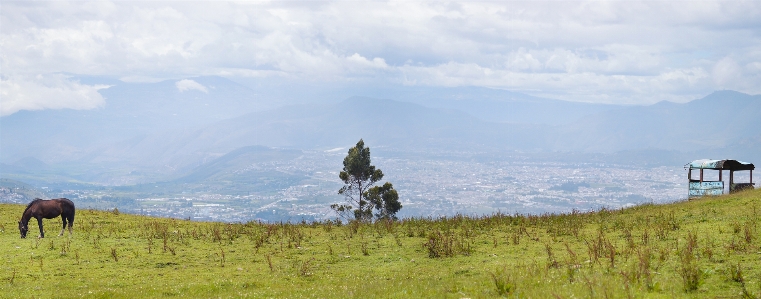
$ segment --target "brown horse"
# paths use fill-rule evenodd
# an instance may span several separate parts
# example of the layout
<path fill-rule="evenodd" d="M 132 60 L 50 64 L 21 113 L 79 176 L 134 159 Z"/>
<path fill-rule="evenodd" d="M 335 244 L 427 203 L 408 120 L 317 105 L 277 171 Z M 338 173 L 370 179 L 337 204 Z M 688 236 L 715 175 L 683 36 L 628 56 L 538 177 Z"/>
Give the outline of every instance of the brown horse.
<path fill-rule="evenodd" d="M 28 231 L 28 224 L 31 218 L 37 219 L 40 232 L 39 238 L 44 238 L 43 223 L 43 218 L 48 219 L 56 218 L 60 215 L 63 222 L 63 227 L 59 236 L 64 234 L 68 220 L 68 225 L 70 236 L 72 233 L 72 229 L 75 213 L 75 207 L 73 202 L 68 199 L 63 198 L 48 200 L 44 200 L 37 198 L 28 204 L 19 223 L 19 227 L 21 238 L 25 238 Z"/>

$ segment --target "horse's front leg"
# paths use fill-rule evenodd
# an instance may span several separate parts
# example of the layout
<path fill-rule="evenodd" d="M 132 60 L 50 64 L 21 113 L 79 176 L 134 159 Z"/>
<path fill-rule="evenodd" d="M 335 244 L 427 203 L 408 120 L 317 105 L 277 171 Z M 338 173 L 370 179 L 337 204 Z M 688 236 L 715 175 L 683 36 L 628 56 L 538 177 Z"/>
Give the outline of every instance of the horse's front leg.
<path fill-rule="evenodd" d="M 42 217 L 38 217 L 37 219 L 40 232 L 39 238 L 44 238 L 43 224 L 43 220 Z"/>

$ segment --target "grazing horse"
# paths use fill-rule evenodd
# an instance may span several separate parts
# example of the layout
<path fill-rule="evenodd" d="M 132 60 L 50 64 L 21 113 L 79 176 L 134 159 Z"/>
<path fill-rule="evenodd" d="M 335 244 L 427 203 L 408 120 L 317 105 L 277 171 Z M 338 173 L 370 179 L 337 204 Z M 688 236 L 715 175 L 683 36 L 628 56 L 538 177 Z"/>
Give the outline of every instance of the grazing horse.
<path fill-rule="evenodd" d="M 72 234 L 72 229 L 75 213 L 75 207 L 73 202 L 68 199 L 64 198 L 45 200 L 37 198 L 28 204 L 22 215 L 22 217 L 19 223 L 19 227 L 21 238 L 25 238 L 28 231 L 28 224 L 31 218 L 37 219 L 40 232 L 39 238 L 44 238 L 43 223 L 43 218 L 48 219 L 56 218 L 60 215 L 63 222 L 63 227 L 59 236 L 63 235 L 65 231 L 68 222 L 69 233 Z"/>

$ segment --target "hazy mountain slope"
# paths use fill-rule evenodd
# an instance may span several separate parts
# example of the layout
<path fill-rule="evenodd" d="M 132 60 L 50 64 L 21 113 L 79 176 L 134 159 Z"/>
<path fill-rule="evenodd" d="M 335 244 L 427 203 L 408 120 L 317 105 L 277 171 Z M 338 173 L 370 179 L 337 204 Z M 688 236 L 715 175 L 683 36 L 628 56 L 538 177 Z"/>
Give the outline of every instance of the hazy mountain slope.
<path fill-rule="evenodd" d="M 253 191 L 260 193 L 276 192 L 302 182 L 309 179 L 304 171 L 282 170 L 272 166 L 302 157 L 302 152 L 298 150 L 277 149 L 260 146 L 247 146 L 235 150 L 222 156 L 194 168 L 190 167 L 185 171 L 180 170 L 166 175 L 158 181 L 141 181 L 134 184 L 112 187 L 117 192 L 123 192 L 145 196 L 163 196 L 196 192 L 245 195 Z"/>
<path fill-rule="evenodd" d="M 113 143 L 144 134 L 151 134 L 165 130 L 186 128 L 190 126 L 201 126 L 247 113 L 268 108 L 259 101 L 254 91 L 226 79 L 217 77 L 190 78 L 204 88 L 206 92 L 196 89 L 180 90 L 176 85 L 179 80 L 171 80 L 155 83 L 128 83 L 117 81 L 107 81 L 115 85 L 100 91 L 106 101 L 103 107 L 90 110 L 74 110 L 68 109 L 33 111 L 22 111 L 0 118 L 0 124 L 2 141 L 0 145 L 0 160 L 11 162 L 29 155 L 50 163 L 86 159 L 89 153 L 100 150 Z"/>
<path fill-rule="evenodd" d="M 25 203 L 36 198 L 45 198 L 47 197 L 44 191 L 26 183 L 10 179 L 0 178 L 0 202 L 4 202 Z"/>
<path fill-rule="evenodd" d="M 180 142 L 184 132 L 201 128 L 212 123 L 253 112 L 283 108 L 272 112 L 280 118 L 279 112 L 291 122 L 277 121 L 267 113 L 256 116 L 259 132 L 280 131 L 279 135 L 266 135 L 266 144 L 295 145 L 310 147 L 324 145 L 323 134 L 332 134 L 344 118 L 354 116 L 348 113 L 343 115 L 337 111 L 328 119 L 320 109 L 342 109 L 338 108 L 324 108 L 335 103 L 312 104 L 308 107 L 281 107 L 294 99 L 287 100 L 288 91 L 279 96 L 268 94 L 274 92 L 263 85 L 258 92 L 221 77 L 206 77 L 188 78 L 199 84 L 196 89 L 180 90 L 177 79 L 153 83 L 128 83 L 110 78 L 94 77 L 80 77 L 82 83 L 110 85 L 99 91 L 105 99 L 104 107 L 90 110 L 73 110 L 69 109 L 34 111 L 23 111 L 0 118 L 0 162 L 12 163 L 19 159 L 30 156 L 51 164 L 63 162 L 92 163 L 103 157 L 113 156 L 117 159 L 100 159 L 112 164 L 122 159 L 114 155 L 114 144 L 119 142 L 120 146 L 130 147 L 144 139 L 169 131 L 173 133 L 163 135 L 153 147 L 158 155 L 167 150 L 168 144 Z M 357 94 L 370 93 L 439 109 L 459 110 L 486 121 L 518 123 L 549 124 L 564 122 L 616 106 L 575 103 L 537 98 L 515 92 L 475 87 L 434 88 L 428 87 L 404 87 L 371 91 L 356 90 Z M 386 130 L 372 127 L 360 116 L 353 121 L 357 130 L 350 135 L 373 135 L 372 130 Z M 297 124 L 308 124 L 313 121 L 332 125 L 322 131 L 320 127 L 299 128 Z M 396 137 L 387 140 L 406 143 L 407 130 L 399 129 Z M 417 110 L 405 111 L 399 110 L 392 111 L 393 116 L 415 114 Z M 384 128 L 395 128 L 395 122 L 384 122 Z M 293 134 L 284 131 L 284 127 L 296 130 Z M 267 123 L 279 126 L 275 128 L 267 128 Z M 346 134 L 352 128 L 342 128 Z M 367 107 L 371 110 L 384 107 Z M 226 151 L 234 147 L 225 146 Z M 424 143 L 423 139 L 414 143 Z M 414 127 L 415 123 L 405 124 Z M 423 117 L 427 122 L 432 119 Z M 461 129 L 458 125 L 452 129 Z M 417 137 L 425 139 L 427 135 Z"/>
<path fill-rule="evenodd" d="M 682 104 L 662 102 L 650 106 L 638 107 L 609 111 L 586 117 L 580 121 L 568 126 L 561 127 L 555 140 L 554 147 L 558 149 L 576 151 L 612 152 L 626 150 L 656 149 L 686 151 L 694 151 L 753 146 L 758 143 L 761 132 L 761 95 L 754 96 L 732 91 L 719 91 L 703 98 Z"/>
<path fill-rule="evenodd" d="M 276 149 L 259 146 L 246 146 L 233 151 L 208 163 L 202 165 L 194 169 L 188 174 L 176 180 L 178 182 L 198 182 L 212 180 L 222 180 L 237 177 L 238 173 L 250 172 L 255 171 L 261 167 L 257 164 L 296 159 L 303 154 L 298 150 L 292 150 Z"/>
<path fill-rule="evenodd" d="M 465 112 L 486 121 L 497 122 L 532 124 L 564 125 L 577 121 L 587 116 L 606 111 L 625 108 L 630 106 L 573 102 L 535 97 L 520 93 L 503 90 L 480 87 L 463 87 L 437 88 L 413 87 L 406 92 L 398 94 L 394 99 L 415 103 L 429 107 L 451 109 Z"/>
<path fill-rule="evenodd" d="M 120 159 L 127 159 L 147 165 L 172 165 L 178 169 L 192 167 L 241 147 L 252 145 L 298 148 L 329 148 L 350 146 L 363 138 L 375 147 L 448 149 L 473 150 L 481 148 L 519 148 L 523 149 L 542 148 L 546 142 L 542 137 L 547 127 L 532 125 L 510 125 L 485 122 L 462 112 L 433 109 L 410 103 L 356 97 L 336 104 L 289 106 L 265 112 L 258 112 L 219 122 L 197 130 L 169 132 L 142 137 L 110 148 L 100 153 L 93 161 L 104 161 Z"/>

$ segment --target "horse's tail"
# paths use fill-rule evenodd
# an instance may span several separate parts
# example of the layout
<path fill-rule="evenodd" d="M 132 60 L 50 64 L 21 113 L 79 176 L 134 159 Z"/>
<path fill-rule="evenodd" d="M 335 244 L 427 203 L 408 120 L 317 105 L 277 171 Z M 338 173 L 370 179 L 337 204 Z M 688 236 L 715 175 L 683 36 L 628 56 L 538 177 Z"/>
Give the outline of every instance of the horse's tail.
<path fill-rule="evenodd" d="M 73 208 L 69 219 L 68 226 L 71 233 L 71 231 L 73 226 L 75 215 L 75 211 Z"/>

